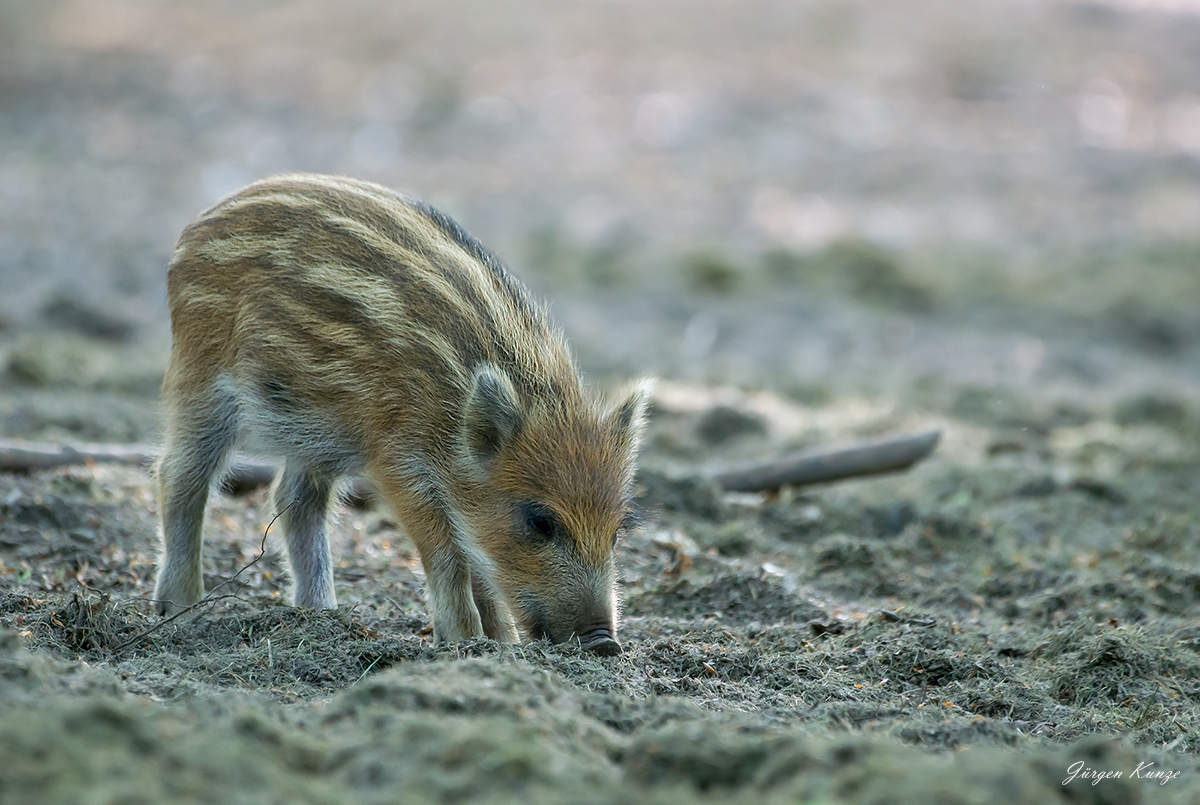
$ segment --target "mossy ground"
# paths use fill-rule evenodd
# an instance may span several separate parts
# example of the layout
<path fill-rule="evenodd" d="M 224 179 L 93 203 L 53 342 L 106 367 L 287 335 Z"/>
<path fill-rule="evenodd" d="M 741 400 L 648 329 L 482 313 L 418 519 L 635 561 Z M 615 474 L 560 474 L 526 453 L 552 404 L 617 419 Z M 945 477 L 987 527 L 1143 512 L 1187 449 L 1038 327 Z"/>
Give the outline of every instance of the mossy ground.
<path fill-rule="evenodd" d="M 210 589 L 247 568 L 193 615 L 163 625 L 147 605 L 156 546 L 150 480 L 142 470 L 100 466 L 0 477 L 0 611 L 9 691 L 0 721 L 7 763 L 0 785 L 23 801 L 71 801 L 87 779 L 103 802 L 109 791 L 167 792 L 184 801 L 388 801 L 401 786 L 417 801 L 498 801 L 517 795 L 536 801 L 674 801 L 678 799 L 885 802 L 902 791 L 972 803 L 1099 796 L 1095 801 L 1188 801 L 1200 788 L 1200 519 L 1200 459 L 1191 407 L 1162 423 L 1118 422 L 1102 413 L 1042 432 L 1028 449 L 987 449 L 1006 430 L 1007 406 L 993 425 L 926 412 L 946 429 L 946 445 L 914 473 L 761 497 L 723 495 L 699 474 L 679 472 L 680 460 L 772 449 L 770 421 L 713 444 L 712 410 L 678 411 L 660 401 L 637 491 L 650 523 L 622 546 L 625 654 L 608 660 L 541 642 L 506 647 L 486 640 L 437 649 L 429 643 L 419 564 L 406 538 L 379 508 L 342 510 L 337 548 L 340 609 L 322 614 L 285 607 L 286 573 L 272 536 L 256 562 L 269 517 L 262 492 L 213 498 L 205 567 Z M 1077 758 L 1090 768 L 1126 770 L 1126 780 L 1061 786 Z M 1127 779 L 1140 762 L 1181 774 L 1163 787 Z"/>

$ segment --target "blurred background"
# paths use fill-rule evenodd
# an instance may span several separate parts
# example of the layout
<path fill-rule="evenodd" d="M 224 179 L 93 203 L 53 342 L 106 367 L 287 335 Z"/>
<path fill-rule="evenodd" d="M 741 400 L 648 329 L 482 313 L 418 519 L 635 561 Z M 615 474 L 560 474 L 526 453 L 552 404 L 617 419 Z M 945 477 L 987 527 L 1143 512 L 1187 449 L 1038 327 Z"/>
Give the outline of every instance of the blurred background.
<path fill-rule="evenodd" d="M 124 0 L 0 1 L 0 435 L 124 440 L 155 438 L 157 389 L 169 345 L 164 269 L 178 233 L 201 210 L 254 179 L 289 170 L 351 174 L 422 197 L 452 214 L 550 302 L 588 373 L 602 384 L 612 375 L 655 374 L 676 381 L 772 390 L 813 408 L 866 398 L 916 410 L 968 410 L 981 389 L 1053 402 L 1057 410 L 1096 411 L 1135 397 L 1200 399 L 1200 4 L 1175 0 L 1107 2 L 911 0 L 881 3 L 864 0 L 602 0 L 257 2 Z"/>

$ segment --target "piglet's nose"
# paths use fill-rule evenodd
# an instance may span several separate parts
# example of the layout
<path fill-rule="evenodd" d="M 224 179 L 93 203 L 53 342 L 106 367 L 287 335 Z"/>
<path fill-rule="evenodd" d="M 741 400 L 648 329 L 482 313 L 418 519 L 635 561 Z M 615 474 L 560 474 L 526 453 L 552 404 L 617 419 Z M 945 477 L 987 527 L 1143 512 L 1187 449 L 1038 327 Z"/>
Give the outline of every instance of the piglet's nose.
<path fill-rule="evenodd" d="M 616 656 L 623 652 L 620 645 L 615 639 L 610 628 L 606 626 L 601 626 L 589 629 L 579 634 L 580 643 L 582 648 L 602 656 Z"/>

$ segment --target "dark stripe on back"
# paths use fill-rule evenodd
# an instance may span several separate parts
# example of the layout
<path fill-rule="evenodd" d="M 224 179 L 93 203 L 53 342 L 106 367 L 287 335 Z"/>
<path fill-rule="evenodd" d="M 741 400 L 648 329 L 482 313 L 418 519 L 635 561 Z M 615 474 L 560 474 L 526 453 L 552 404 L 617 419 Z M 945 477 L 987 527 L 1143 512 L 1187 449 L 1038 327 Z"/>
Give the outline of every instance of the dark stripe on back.
<path fill-rule="evenodd" d="M 367 341 L 380 341 L 388 335 L 360 301 L 338 293 L 334 290 L 310 284 L 297 279 L 293 276 L 276 278 L 272 286 L 282 297 L 298 302 L 308 308 L 318 317 L 329 322 L 345 324 L 353 328 Z"/>
<path fill-rule="evenodd" d="M 503 289 L 517 306 L 534 324 L 543 325 L 545 320 L 530 299 L 527 291 L 499 258 L 468 233 L 455 221 L 443 212 L 421 200 L 402 197 L 405 201 L 424 215 L 448 237 L 489 269 L 499 288 Z"/>

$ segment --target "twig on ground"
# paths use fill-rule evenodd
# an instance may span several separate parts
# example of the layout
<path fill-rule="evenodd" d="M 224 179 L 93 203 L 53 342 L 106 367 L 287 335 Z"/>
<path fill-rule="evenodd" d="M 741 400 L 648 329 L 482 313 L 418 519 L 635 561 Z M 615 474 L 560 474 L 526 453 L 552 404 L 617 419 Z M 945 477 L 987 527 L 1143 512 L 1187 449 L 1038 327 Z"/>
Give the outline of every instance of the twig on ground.
<path fill-rule="evenodd" d="M 714 479 L 727 492 L 762 492 L 775 490 L 783 486 L 796 486 L 878 474 L 906 469 L 930 455 L 940 439 L 941 431 L 931 431 L 925 433 L 800 453 L 775 461 L 717 474 Z"/>
<path fill-rule="evenodd" d="M 921 627 L 930 627 L 936 625 L 936 619 L 932 618 L 915 618 L 907 616 L 888 610 L 880 610 L 880 614 L 883 620 L 891 622 L 895 622 L 904 623 Z"/>
<path fill-rule="evenodd" d="M 275 515 L 264 530 L 259 552 L 252 560 L 237 571 L 234 575 L 217 585 L 211 590 L 199 601 L 162 620 L 130 639 L 123 642 L 110 650 L 115 654 L 134 644 L 184 615 L 202 606 L 209 605 L 225 599 L 238 597 L 236 593 L 225 594 L 218 596 L 213 595 L 221 588 L 234 582 L 241 574 L 255 565 L 265 556 L 265 545 L 268 533 L 275 522 L 281 516 L 292 506 L 290 502 L 284 509 Z"/>
<path fill-rule="evenodd" d="M 99 444 L 77 443 L 50 444 L 15 439 L 2 439 L 0 443 L 0 471 L 28 471 L 77 464 L 104 463 L 115 463 L 131 465 L 148 465 L 156 458 L 158 451 L 155 447 L 143 444 Z"/>

